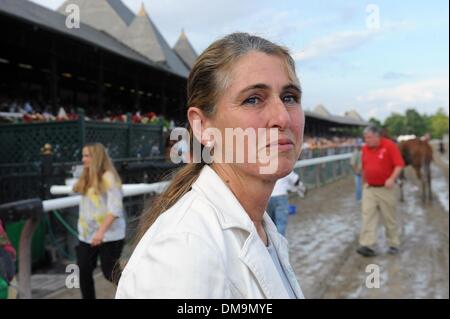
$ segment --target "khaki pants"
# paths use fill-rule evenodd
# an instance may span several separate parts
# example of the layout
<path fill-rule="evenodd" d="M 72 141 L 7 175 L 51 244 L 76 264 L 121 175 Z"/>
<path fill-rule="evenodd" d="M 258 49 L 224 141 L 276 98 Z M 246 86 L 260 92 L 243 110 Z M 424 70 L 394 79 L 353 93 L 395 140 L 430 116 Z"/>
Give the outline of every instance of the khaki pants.
<path fill-rule="evenodd" d="M 400 243 L 396 207 L 397 201 L 395 188 L 391 189 L 388 189 L 384 187 L 369 187 L 368 185 L 364 185 L 362 199 L 362 226 L 359 241 L 361 246 L 372 246 L 376 243 L 378 223 L 380 214 L 382 215 L 385 226 L 387 239 L 389 246 L 399 247 Z"/>

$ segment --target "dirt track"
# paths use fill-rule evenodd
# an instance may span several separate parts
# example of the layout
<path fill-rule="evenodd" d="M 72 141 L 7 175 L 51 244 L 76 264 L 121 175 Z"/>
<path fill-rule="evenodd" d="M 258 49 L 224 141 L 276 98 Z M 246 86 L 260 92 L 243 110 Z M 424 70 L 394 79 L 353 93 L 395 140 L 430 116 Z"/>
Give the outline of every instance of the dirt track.
<path fill-rule="evenodd" d="M 438 167 L 442 164 L 437 161 L 437 165 L 432 166 L 434 201 L 430 204 L 423 205 L 420 200 L 420 191 L 417 180 L 410 169 L 406 170 L 408 181 L 405 187 L 405 203 L 399 203 L 399 215 L 402 231 L 401 253 L 395 256 L 387 255 L 383 227 L 379 228 L 378 256 L 371 258 L 365 258 L 355 253 L 360 222 L 360 210 L 353 197 L 353 182 L 351 178 L 341 180 L 309 193 L 306 198 L 293 201 L 298 207 L 298 213 L 290 219 L 287 236 L 291 244 L 291 259 L 306 298 L 449 298 L 449 224 L 448 201 L 448 165 L 446 171 Z M 368 275 L 365 271 L 368 264 L 377 264 L 380 270 L 380 288 L 366 288 L 365 282 Z"/>

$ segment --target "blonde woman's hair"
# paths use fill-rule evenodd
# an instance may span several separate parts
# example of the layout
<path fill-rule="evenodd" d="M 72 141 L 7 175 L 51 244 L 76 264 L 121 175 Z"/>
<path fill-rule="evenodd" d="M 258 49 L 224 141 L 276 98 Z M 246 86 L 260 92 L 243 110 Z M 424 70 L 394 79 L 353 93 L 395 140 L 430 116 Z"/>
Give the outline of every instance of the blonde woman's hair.
<path fill-rule="evenodd" d="M 115 182 L 120 185 L 121 184 L 121 180 L 104 146 L 100 143 L 90 143 L 82 147 L 87 149 L 91 158 L 89 167 L 84 167 L 82 174 L 77 183 L 73 186 L 73 191 L 85 195 L 90 187 L 98 194 L 106 193 L 106 186 L 103 180 L 104 173 L 109 172 L 113 174 Z"/>
<path fill-rule="evenodd" d="M 197 59 L 189 75 L 187 86 L 187 107 L 196 107 L 202 110 L 206 117 L 213 116 L 216 104 L 220 96 L 227 88 L 230 83 L 231 70 L 239 59 L 252 51 L 260 52 L 279 57 L 285 62 L 287 72 L 292 81 L 298 82 L 295 70 L 295 63 L 288 50 L 263 38 L 245 33 L 232 33 L 212 43 Z M 182 196 L 188 192 L 205 164 L 203 161 L 199 163 L 188 163 L 175 173 L 168 187 L 141 216 L 133 244 L 136 245 L 145 233 L 161 214 L 174 205 Z M 191 144 L 193 145 L 193 138 L 192 129 L 189 127 Z"/>

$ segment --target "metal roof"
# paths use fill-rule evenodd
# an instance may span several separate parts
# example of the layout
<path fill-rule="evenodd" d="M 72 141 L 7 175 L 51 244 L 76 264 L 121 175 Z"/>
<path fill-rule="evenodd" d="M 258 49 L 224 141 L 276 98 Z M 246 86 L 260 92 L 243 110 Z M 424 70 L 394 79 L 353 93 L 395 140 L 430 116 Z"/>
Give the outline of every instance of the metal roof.
<path fill-rule="evenodd" d="M 107 0 L 110 5 L 117 13 L 123 20 L 127 25 L 131 24 L 135 16 L 133 12 L 120 0 Z"/>
<path fill-rule="evenodd" d="M 198 56 L 183 30 L 182 31 L 174 47 L 174 50 L 177 54 L 182 60 L 189 69 L 193 69 L 192 68 Z"/>
<path fill-rule="evenodd" d="M 361 120 L 351 117 L 332 115 L 326 116 L 310 111 L 305 111 L 305 116 L 313 118 L 320 120 L 327 121 L 333 123 L 344 125 L 361 126 L 365 126 L 369 125 L 369 123 L 365 121 Z"/>
<path fill-rule="evenodd" d="M 142 7 L 140 12 L 134 19 L 120 39 L 122 41 L 148 58 L 154 61 L 164 64 L 181 76 L 186 77 L 189 75 L 189 70 L 170 47 L 158 29 L 154 24 L 143 7 Z"/>
<path fill-rule="evenodd" d="M 29 23 L 37 25 L 50 31 L 59 33 L 87 43 L 129 59 L 169 73 L 175 73 L 169 68 L 154 62 L 119 41 L 113 37 L 86 24 L 80 22 L 80 28 L 67 28 L 65 24 L 66 20 L 65 16 L 55 11 L 53 11 L 34 3 L 26 0 L 0 0 L 0 15 L 7 15 Z"/>

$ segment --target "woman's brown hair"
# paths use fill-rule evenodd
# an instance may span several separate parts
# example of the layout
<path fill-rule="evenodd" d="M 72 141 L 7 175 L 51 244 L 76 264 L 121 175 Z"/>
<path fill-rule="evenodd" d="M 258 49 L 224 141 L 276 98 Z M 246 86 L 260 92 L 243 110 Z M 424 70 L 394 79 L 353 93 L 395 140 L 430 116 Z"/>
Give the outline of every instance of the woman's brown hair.
<path fill-rule="evenodd" d="M 196 107 L 202 110 L 205 116 L 209 117 L 214 115 L 216 103 L 221 95 L 227 88 L 230 82 L 231 71 L 237 60 L 252 51 L 260 52 L 280 57 L 285 62 L 287 71 L 292 80 L 299 82 L 295 73 L 295 63 L 287 49 L 260 37 L 244 33 L 233 33 L 213 42 L 198 58 L 189 75 L 187 86 L 187 107 Z M 152 206 L 141 215 L 138 228 L 135 235 L 134 244 L 136 245 L 150 227 L 160 215 L 174 205 L 182 196 L 188 192 L 205 164 L 202 160 L 200 163 L 188 163 L 175 173 L 168 187 L 155 201 Z M 193 138 L 192 129 L 189 128 L 191 145 L 193 145 Z"/>

